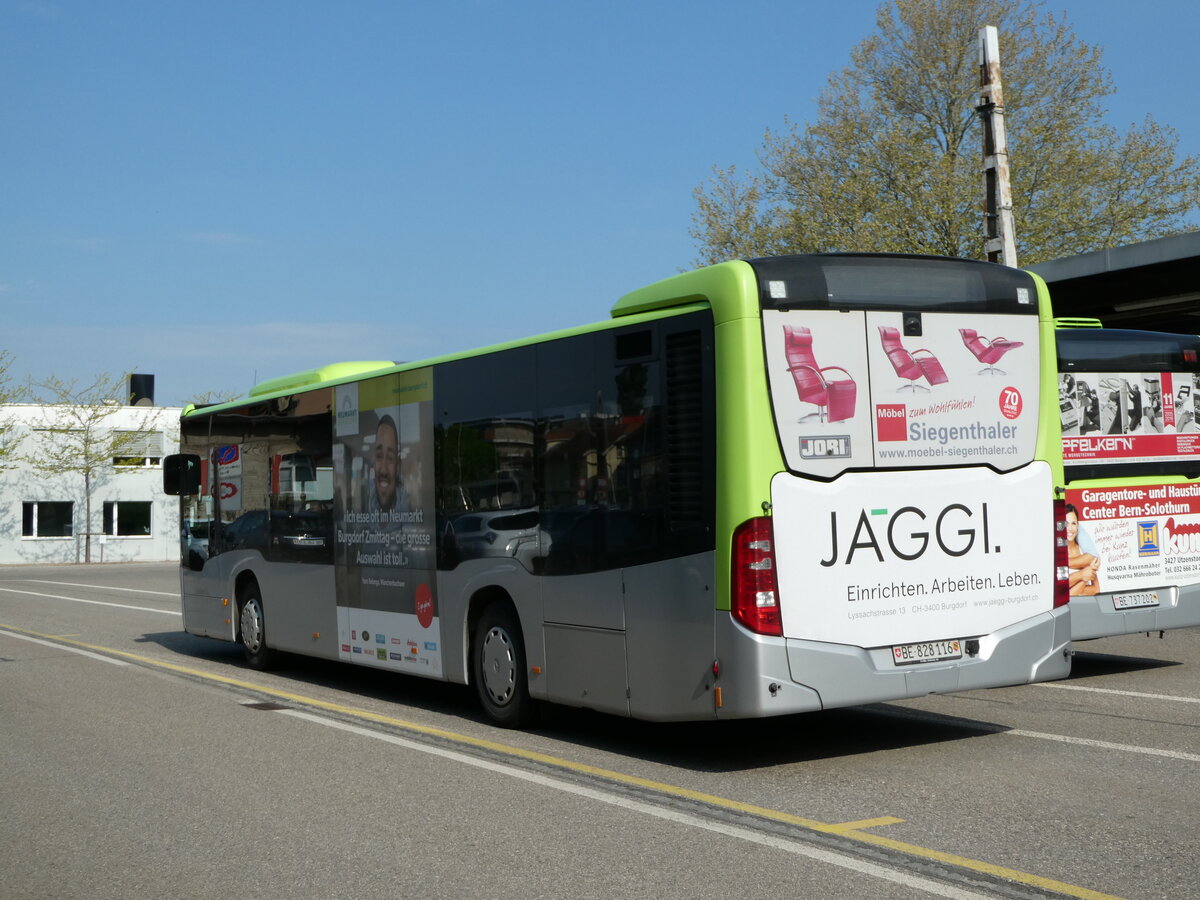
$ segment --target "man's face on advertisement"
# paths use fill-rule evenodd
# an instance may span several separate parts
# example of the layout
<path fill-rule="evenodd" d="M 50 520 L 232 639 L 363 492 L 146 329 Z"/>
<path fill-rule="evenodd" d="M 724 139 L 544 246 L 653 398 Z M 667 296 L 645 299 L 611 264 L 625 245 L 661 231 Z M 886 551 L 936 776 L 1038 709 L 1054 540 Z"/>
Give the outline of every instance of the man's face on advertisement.
<path fill-rule="evenodd" d="M 397 454 L 398 444 L 396 431 L 389 422 L 381 422 L 377 429 L 376 438 L 373 451 L 373 458 L 375 474 L 375 488 L 380 508 L 389 509 L 395 504 L 397 485 Z"/>

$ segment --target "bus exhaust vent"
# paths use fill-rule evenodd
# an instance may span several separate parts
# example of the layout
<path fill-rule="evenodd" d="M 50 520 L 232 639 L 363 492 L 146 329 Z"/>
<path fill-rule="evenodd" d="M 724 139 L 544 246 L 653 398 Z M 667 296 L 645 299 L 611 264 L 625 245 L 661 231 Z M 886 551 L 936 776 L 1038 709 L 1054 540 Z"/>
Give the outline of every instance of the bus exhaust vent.
<path fill-rule="evenodd" d="M 702 341 L 699 330 L 666 335 L 666 424 L 667 458 L 671 461 L 668 476 L 670 526 L 673 530 L 702 523 L 704 519 L 703 488 L 703 371 L 701 351 Z"/>

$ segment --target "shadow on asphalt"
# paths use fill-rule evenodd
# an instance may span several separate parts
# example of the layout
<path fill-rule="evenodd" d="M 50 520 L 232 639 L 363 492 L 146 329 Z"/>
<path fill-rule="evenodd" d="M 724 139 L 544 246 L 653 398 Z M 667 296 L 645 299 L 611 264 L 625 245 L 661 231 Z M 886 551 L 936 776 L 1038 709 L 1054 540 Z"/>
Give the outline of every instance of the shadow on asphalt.
<path fill-rule="evenodd" d="M 1003 730 L 1006 726 L 984 721 L 925 712 L 911 716 L 898 707 L 880 704 L 782 717 L 715 722 L 665 723 L 642 722 L 582 709 L 555 706 L 544 708 L 542 720 L 529 731 L 556 741 L 698 771 L 724 772 L 766 768 L 782 764 L 834 758 L 969 739 Z M 488 727 L 471 688 L 330 661 L 284 654 L 273 672 L 293 682 L 396 704 L 395 718 L 408 719 L 407 707 Z M 143 635 L 141 642 L 155 643 L 178 655 L 181 666 L 203 660 L 229 668 L 228 676 L 240 678 L 250 674 L 239 645 L 200 638 L 180 632 L 163 632 Z M 507 744 L 505 729 L 491 729 L 490 739 Z"/>
<path fill-rule="evenodd" d="M 1072 661 L 1070 680 L 1098 677 L 1121 673 L 1135 672 L 1182 665 L 1179 661 L 1156 658 L 1129 656 L 1105 653 L 1095 653 L 1079 650 L 1080 644 L 1075 644 L 1076 651 Z"/>

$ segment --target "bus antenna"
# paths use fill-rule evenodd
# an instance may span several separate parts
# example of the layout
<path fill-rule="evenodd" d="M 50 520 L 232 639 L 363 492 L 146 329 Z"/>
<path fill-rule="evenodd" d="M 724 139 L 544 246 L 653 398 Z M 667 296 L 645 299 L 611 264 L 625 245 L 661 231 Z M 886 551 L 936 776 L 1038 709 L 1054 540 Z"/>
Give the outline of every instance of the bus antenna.
<path fill-rule="evenodd" d="M 1016 267 L 1017 263 L 1008 152 L 1004 116 L 1004 104 L 1000 71 L 998 32 L 996 26 L 985 26 L 979 31 L 980 105 L 976 107 L 983 124 L 985 252 L 988 261 Z"/>

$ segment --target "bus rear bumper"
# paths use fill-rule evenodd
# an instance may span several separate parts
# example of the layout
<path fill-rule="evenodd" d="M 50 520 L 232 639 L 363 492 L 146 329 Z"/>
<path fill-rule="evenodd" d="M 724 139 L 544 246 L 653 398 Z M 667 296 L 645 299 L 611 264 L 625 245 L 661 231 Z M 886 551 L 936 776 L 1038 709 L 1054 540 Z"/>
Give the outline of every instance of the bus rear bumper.
<path fill-rule="evenodd" d="M 1160 631 L 1200 625 L 1200 585 L 1186 585 L 1179 587 L 1163 587 L 1127 592 L 1124 596 L 1134 597 L 1133 602 L 1142 602 L 1138 597 L 1148 594 L 1154 594 L 1158 605 L 1118 609 L 1114 598 L 1123 594 L 1102 594 L 1091 596 L 1075 596 L 1070 599 L 1072 636 L 1074 640 L 1085 640 L 1134 633 Z"/>
<path fill-rule="evenodd" d="M 895 664 L 890 647 L 868 649 L 855 646 L 801 640 L 761 638 L 733 625 L 740 636 L 731 641 L 733 651 L 722 658 L 726 668 L 738 666 L 737 645 L 745 640 L 757 647 L 757 653 L 746 653 L 744 661 L 758 660 L 761 664 L 755 678 L 739 678 L 740 690 L 723 693 L 724 706 L 716 711 L 719 719 L 778 715 L 920 697 L 932 693 L 944 693 L 1015 685 L 1064 678 L 1070 671 L 1070 617 L 1066 606 L 1025 620 L 979 638 L 979 653 L 959 660 L 901 666 Z"/>
<path fill-rule="evenodd" d="M 807 672 L 821 673 L 819 679 L 809 675 L 807 685 L 818 692 L 826 709 L 894 699 L 914 698 L 933 693 L 947 693 L 1029 683 L 1067 677 L 1070 669 L 1070 621 L 1066 607 L 1027 619 L 980 638 L 978 653 L 943 662 L 896 665 L 890 647 L 868 648 L 789 640 L 789 656 L 796 681 L 805 682 Z"/>

